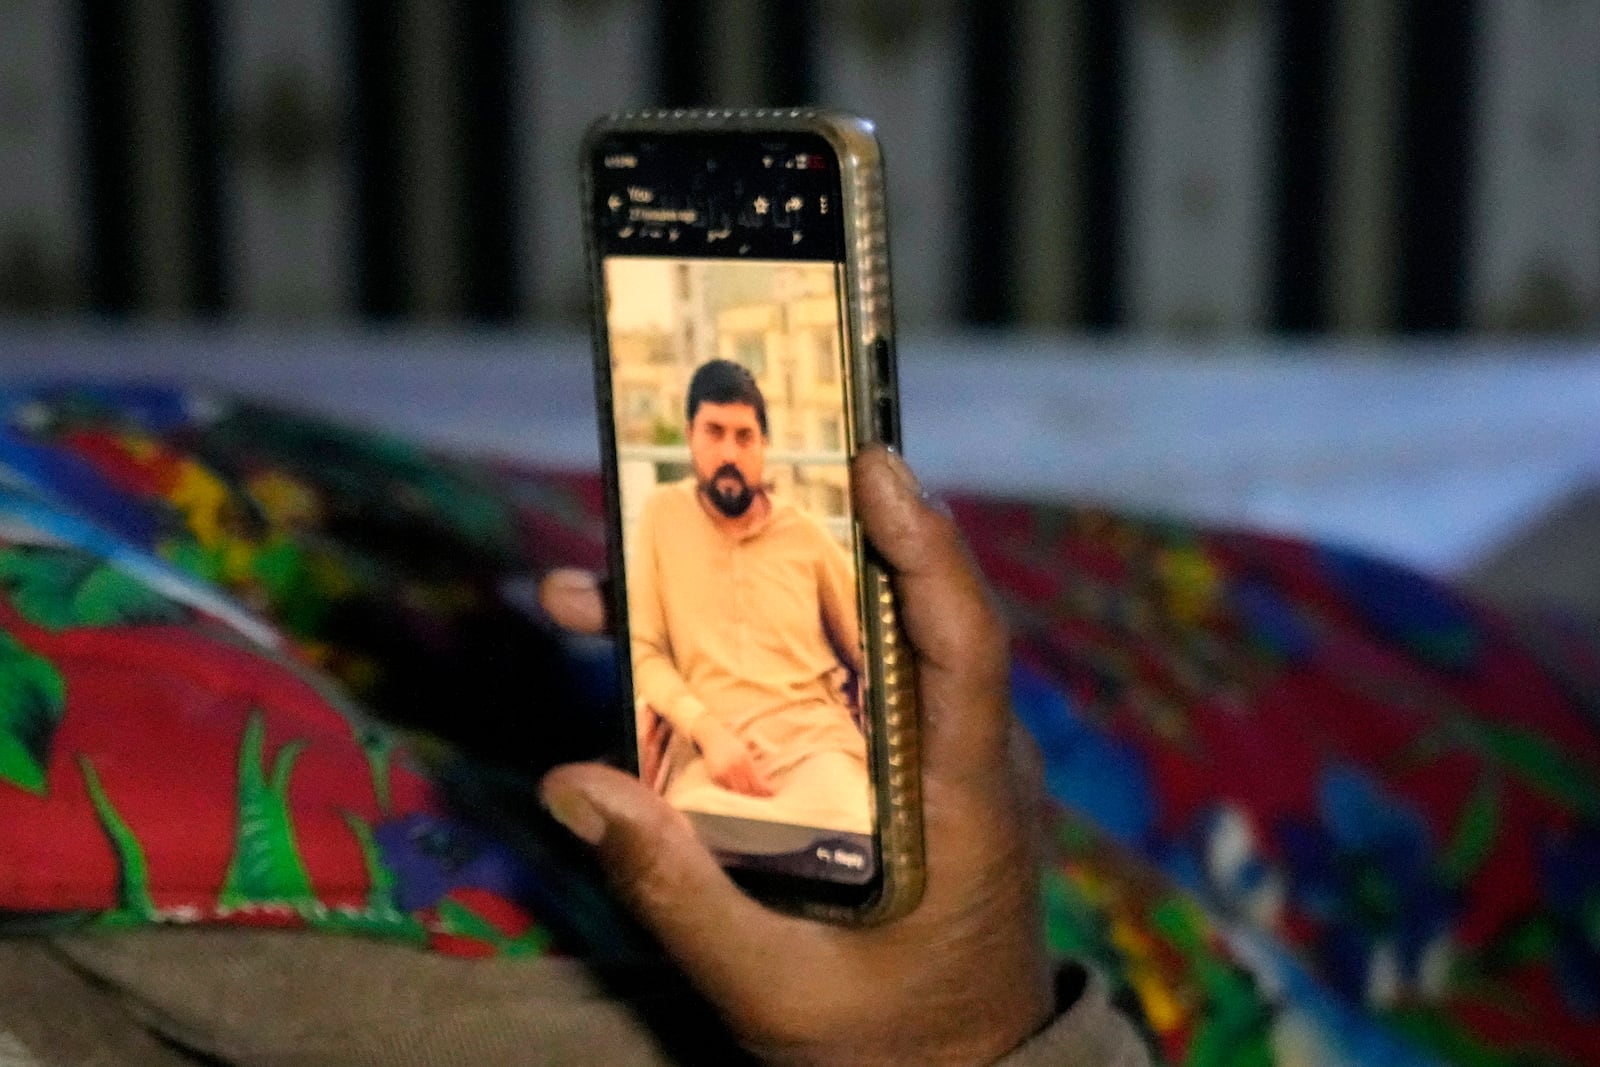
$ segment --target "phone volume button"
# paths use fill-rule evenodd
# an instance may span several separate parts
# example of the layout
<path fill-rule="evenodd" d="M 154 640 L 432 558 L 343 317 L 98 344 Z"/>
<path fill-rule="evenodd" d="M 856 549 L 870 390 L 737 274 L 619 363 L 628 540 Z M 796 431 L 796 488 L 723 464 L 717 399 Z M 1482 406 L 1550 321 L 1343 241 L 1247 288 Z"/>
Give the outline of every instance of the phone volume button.
<path fill-rule="evenodd" d="M 882 395 L 877 399 L 876 410 L 877 424 L 876 428 L 878 441 L 888 445 L 898 445 L 897 436 L 895 429 L 896 420 L 893 399 L 887 395 Z"/>
<path fill-rule="evenodd" d="M 880 336 L 870 343 L 870 349 L 877 383 L 881 387 L 888 386 L 893 380 L 889 339 Z"/>

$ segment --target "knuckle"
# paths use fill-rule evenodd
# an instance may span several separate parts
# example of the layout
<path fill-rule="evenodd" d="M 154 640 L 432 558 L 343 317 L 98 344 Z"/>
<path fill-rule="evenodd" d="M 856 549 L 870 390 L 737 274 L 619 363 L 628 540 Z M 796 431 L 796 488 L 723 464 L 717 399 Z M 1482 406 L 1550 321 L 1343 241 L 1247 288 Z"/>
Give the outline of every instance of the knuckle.
<path fill-rule="evenodd" d="M 683 879 L 680 868 L 674 861 L 680 849 L 677 843 L 681 830 L 663 813 L 655 813 L 630 826 L 609 851 L 610 876 L 619 893 L 642 909 L 651 910 L 677 897 Z"/>
<path fill-rule="evenodd" d="M 959 565 L 968 565 L 966 544 L 960 529 L 951 515 L 942 510 L 925 507 L 921 512 L 922 520 L 918 525 L 925 549 L 937 552 L 940 556 Z"/>
<path fill-rule="evenodd" d="M 1009 626 L 988 595 L 980 595 L 980 604 L 976 613 L 974 633 L 980 637 L 973 645 L 973 669 L 986 683 L 1001 686 L 1008 680 L 1010 672 L 1010 657 L 1011 643 Z"/>
<path fill-rule="evenodd" d="M 673 863 L 671 854 L 665 850 L 656 849 L 643 856 L 630 872 L 626 884 L 619 886 L 621 892 L 642 915 L 655 916 L 680 904 L 684 895 L 685 880 L 680 867 Z"/>

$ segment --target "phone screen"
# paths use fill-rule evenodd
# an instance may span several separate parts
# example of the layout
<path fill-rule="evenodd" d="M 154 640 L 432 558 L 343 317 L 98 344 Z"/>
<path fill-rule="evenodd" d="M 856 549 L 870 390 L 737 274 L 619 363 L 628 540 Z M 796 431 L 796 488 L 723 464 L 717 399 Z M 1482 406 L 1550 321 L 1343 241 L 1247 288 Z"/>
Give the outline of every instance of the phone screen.
<path fill-rule="evenodd" d="M 848 477 L 851 434 L 840 172 L 834 149 L 817 134 L 690 134 L 603 137 L 589 162 L 609 361 L 613 472 L 620 518 L 625 612 L 641 776 L 691 819 L 703 840 L 733 872 L 861 888 L 878 876 L 857 572 L 860 562 Z"/>

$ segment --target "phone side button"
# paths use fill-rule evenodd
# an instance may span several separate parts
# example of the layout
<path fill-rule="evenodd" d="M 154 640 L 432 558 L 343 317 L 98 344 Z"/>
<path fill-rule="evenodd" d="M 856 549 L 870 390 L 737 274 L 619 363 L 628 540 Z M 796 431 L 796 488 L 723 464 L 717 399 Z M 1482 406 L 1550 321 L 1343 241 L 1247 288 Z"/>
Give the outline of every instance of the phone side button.
<path fill-rule="evenodd" d="M 890 347 L 888 338 L 880 336 L 869 344 L 876 377 L 876 382 L 881 385 L 886 385 L 892 381 L 892 372 Z"/>
<path fill-rule="evenodd" d="M 876 405 L 877 440 L 887 445 L 898 446 L 894 403 L 893 399 L 887 395 L 879 398 Z"/>

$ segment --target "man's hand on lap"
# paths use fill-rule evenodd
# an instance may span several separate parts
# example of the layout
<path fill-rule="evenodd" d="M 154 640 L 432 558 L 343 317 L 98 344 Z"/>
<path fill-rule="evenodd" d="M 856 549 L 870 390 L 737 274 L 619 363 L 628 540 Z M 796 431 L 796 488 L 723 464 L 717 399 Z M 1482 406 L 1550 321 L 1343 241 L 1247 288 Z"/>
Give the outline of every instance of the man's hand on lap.
<path fill-rule="evenodd" d="M 713 781 L 724 788 L 749 796 L 768 797 L 775 795 L 771 785 L 758 768 L 749 747 L 727 727 L 706 714 L 695 722 L 692 734 L 708 773 Z"/>

